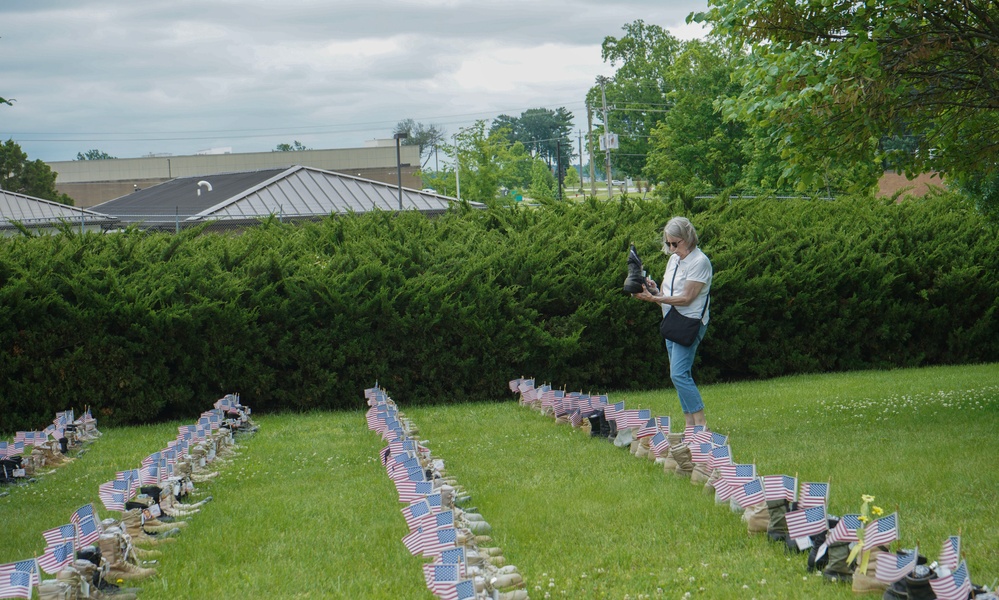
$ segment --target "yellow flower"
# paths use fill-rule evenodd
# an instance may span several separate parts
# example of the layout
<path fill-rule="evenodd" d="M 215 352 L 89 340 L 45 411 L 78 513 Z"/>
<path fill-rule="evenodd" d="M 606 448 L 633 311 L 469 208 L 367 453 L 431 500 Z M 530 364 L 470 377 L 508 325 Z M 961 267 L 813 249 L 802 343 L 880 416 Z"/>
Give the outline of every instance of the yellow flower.
<path fill-rule="evenodd" d="M 883 515 L 883 509 L 877 506 L 873 506 L 872 508 L 872 512 L 875 516 L 879 517 Z"/>
<path fill-rule="evenodd" d="M 869 520 L 869 517 L 863 515 L 859 517 L 859 519 L 861 522 L 866 524 Z"/>
<path fill-rule="evenodd" d="M 875 497 L 870 495 L 862 495 L 862 498 L 863 502 L 867 503 L 875 501 Z"/>

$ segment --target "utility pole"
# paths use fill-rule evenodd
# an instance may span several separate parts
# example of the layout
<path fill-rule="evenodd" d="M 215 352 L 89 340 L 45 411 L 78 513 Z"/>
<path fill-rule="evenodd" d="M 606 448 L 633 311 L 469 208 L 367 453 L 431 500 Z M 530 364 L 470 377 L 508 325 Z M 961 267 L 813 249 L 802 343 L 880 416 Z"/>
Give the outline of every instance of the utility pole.
<path fill-rule="evenodd" d="M 581 195 L 584 193 L 583 183 L 582 182 L 583 166 L 582 161 L 583 155 L 581 130 L 577 130 L 578 132 L 579 156 L 580 163 L 579 164 L 579 168 L 580 186 L 579 191 Z"/>
<path fill-rule="evenodd" d="M 612 184 L 609 128 L 608 123 L 606 93 L 605 88 L 606 78 L 600 75 L 597 80 L 601 87 L 604 131 L 605 161 L 607 192 L 608 201 L 612 198 Z"/>
<path fill-rule="evenodd" d="M 557 151 L 556 164 L 557 171 L 556 175 L 558 190 L 558 200 L 563 201 L 563 185 L 561 153 L 561 140 L 556 140 L 556 147 Z"/>
<path fill-rule="evenodd" d="M 596 198 L 595 170 L 592 129 L 592 110 L 588 102 L 587 105 L 588 131 L 589 168 L 590 188 L 590 193 L 592 197 Z"/>

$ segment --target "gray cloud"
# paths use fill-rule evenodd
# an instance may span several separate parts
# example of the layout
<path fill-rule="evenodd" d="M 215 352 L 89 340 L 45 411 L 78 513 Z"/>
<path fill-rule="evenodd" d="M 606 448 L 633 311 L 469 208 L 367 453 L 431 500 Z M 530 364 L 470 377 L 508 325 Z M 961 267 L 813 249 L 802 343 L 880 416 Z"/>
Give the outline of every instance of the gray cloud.
<path fill-rule="evenodd" d="M 0 136 L 17 140 L 32 159 L 67 160 L 92 147 L 126 158 L 152 152 L 190 153 L 213 146 L 232 146 L 235 152 L 265 151 L 296 138 L 311 147 L 350 147 L 376 137 L 388 137 L 395 123 L 405 118 L 440 123 L 452 132 L 478 118 L 488 119 L 502 113 L 517 114 L 529 108 L 567 106 L 583 125 L 582 102 L 596 75 L 613 70 L 600 60 L 600 44 L 606 36 L 620 36 L 622 26 L 639 18 L 667 28 L 682 28 L 687 13 L 705 8 L 706 0 L 608 2 L 532 0 L 374 0 L 366 2 L 306 0 L 186 0 L 127 3 L 99 0 L 4 0 L 0 5 L 0 96 L 17 98 L 13 107 L 0 106 Z"/>

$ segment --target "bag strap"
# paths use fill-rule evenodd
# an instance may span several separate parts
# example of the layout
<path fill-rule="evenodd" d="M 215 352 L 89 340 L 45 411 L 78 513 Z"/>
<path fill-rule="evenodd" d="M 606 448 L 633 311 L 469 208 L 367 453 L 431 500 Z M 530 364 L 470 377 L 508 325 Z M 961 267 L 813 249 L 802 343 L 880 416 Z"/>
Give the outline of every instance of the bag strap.
<path fill-rule="evenodd" d="M 672 296 L 676 277 L 679 267 L 679 257 L 674 270 L 672 281 L 671 279 L 670 296 Z M 707 309 L 710 302 L 710 291 L 706 298 L 705 305 L 700 316 L 700 318 L 702 321 Z M 675 307 L 671 305 L 671 309 Z"/>

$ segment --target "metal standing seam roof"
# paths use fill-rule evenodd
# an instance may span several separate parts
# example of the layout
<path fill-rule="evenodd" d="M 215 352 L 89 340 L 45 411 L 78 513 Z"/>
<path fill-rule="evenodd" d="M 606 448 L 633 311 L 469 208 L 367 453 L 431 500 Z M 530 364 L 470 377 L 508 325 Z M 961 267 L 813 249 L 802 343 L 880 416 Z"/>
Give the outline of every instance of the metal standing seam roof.
<path fill-rule="evenodd" d="M 4 190 L 0 190 L 0 228 L 13 228 L 12 221 L 19 222 L 27 227 L 52 226 L 65 222 L 75 225 L 83 224 L 88 225 L 110 224 L 116 221 L 114 217 L 93 211 L 74 207 L 55 202 Z"/>
<path fill-rule="evenodd" d="M 239 220 L 273 214 L 291 217 L 368 212 L 372 210 L 399 211 L 399 193 L 398 186 L 305 166 L 294 166 L 257 185 L 204 210 L 187 220 Z M 444 213 L 455 199 L 403 187 L 402 192 L 402 209 L 434 214 Z"/>

